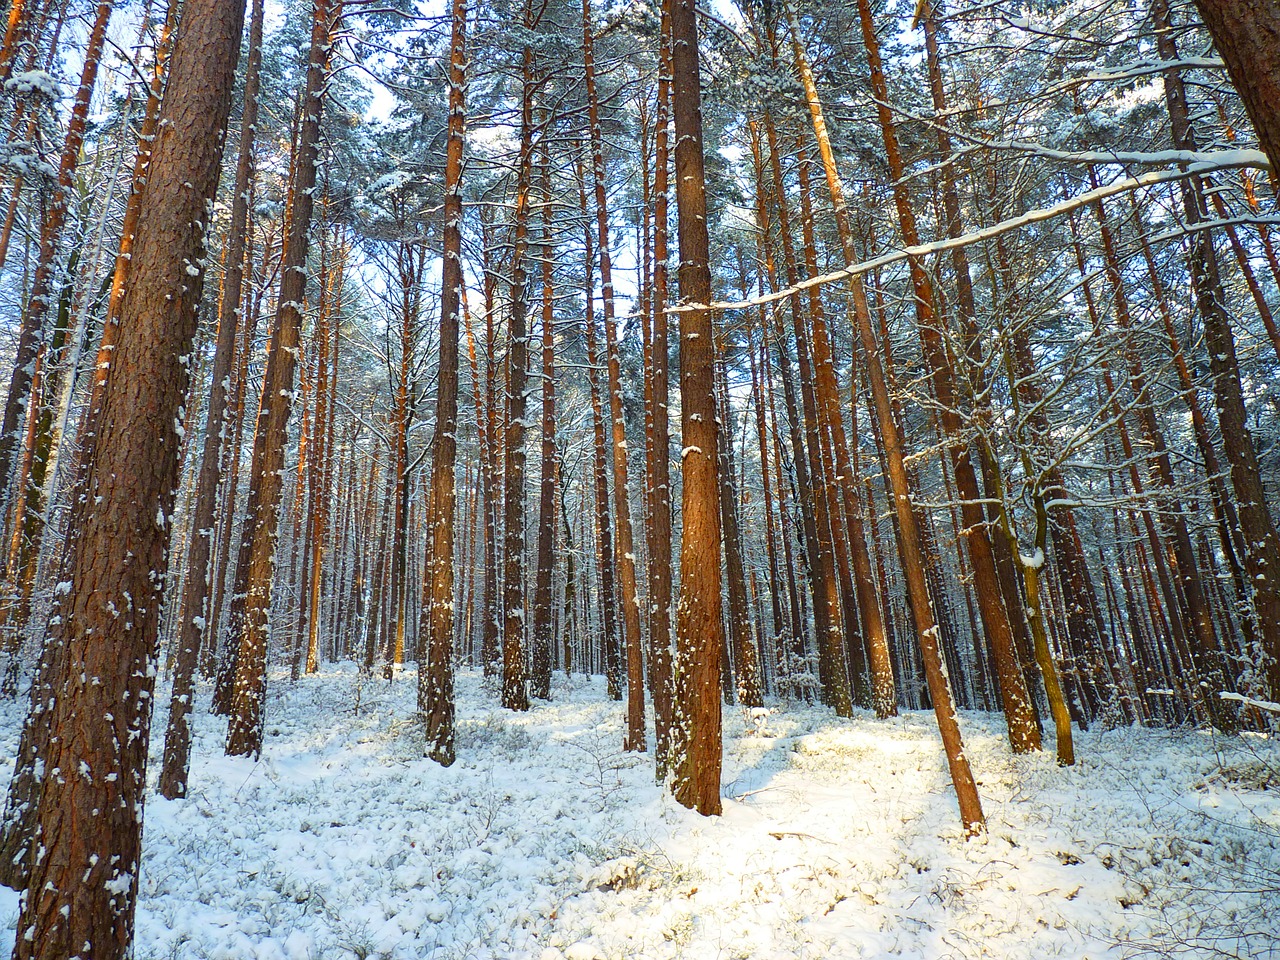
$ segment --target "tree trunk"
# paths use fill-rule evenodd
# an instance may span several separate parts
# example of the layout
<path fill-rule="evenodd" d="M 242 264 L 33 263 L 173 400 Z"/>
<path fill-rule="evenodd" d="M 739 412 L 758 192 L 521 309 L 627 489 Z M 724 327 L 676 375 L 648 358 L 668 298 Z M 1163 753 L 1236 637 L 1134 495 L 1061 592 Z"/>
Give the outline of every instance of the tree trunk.
<path fill-rule="evenodd" d="M 893 412 L 886 378 L 861 277 L 853 276 L 849 285 L 861 344 L 886 457 L 886 465 L 898 527 L 899 550 L 931 700 L 939 727 L 965 833 L 970 836 L 985 834 L 986 824 L 973 775 L 966 755 L 939 646 L 939 631 L 928 589 L 921 534 L 912 504 L 902 439 Z M 821 106 L 810 76 L 806 85 L 811 115 L 847 262 L 856 261 L 843 186 L 831 150 Z"/>
<path fill-rule="evenodd" d="M 587 94 L 597 230 L 612 442 L 615 563 L 619 586 L 627 680 L 627 723 L 623 749 L 640 752 L 646 749 L 642 644 L 629 494 L 626 436 L 622 402 L 620 364 L 615 323 L 614 298 L 608 224 L 607 194 L 598 98 L 595 75 L 590 0 L 583 0 L 584 72 Z"/>
<path fill-rule="evenodd" d="M 719 440 L 720 501 L 722 537 L 727 585 L 729 638 L 733 659 L 735 691 L 743 707 L 758 707 L 763 705 L 763 691 L 758 651 L 750 635 L 751 619 L 749 610 L 741 528 L 738 507 L 738 496 L 733 483 L 734 464 L 730 409 L 728 401 L 728 384 L 722 361 L 718 385 L 721 410 Z"/>
<path fill-rule="evenodd" d="M 447 767 L 454 761 L 453 635 L 454 629 L 454 521 L 456 509 L 454 483 L 456 453 L 459 320 L 463 279 L 462 266 L 462 177 L 465 127 L 466 49 L 467 0 L 453 0 L 449 76 L 449 109 L 445 180 L 444 232 L 436 421 L 428 515 L 430 546 L 424 595 L 419 661 L 419 710 L 423 713 L 428 756 Z"/>
<path fill-rule="evenodd" d="M 34 687 L 31 723 L 52 732 L 41 758 L 45 770 L 80 770 L 82 775 L 47 778 L 36 801 L 36 829 L 31 841 L 44 855 L 31 860 L 27 895 L 22 901 L 15 955 L 20 960 L 50 960 L 88 953 L 102 960 L 117 960 L 129 951 L 136 903 L 149 722 L 156 667 L 160 589 L 166 570 L 166 540 L 178 470 L 179 438 L 173 428 L 189 376 L 183 363 L 194 338 L 202 272 L 189 275 L 191 265 L 204 263 L 204 222 L 216 188 L 243 21 L 243 4 L 209 0 L 191 0 L 185 14 L 193 27 L 177 41 L 148 192 L 134 250 L 135 278 L 123 301 L 112 382 L 101 412 L 99 442 L 87 475 L 87 492 L 100 508 L 87 512 L 68 545 L 47 641 L 45 695 Z"/>
<path fill-rule="evenodd" d="M 264 376 L 264 394 L 255 434 L 250 481 L 250 500 L 242 536 L 249 541 L 245 582 L 243 618 L 230 640 L 238 646 L 226 753 L 235 756 L 257 756 L 261 753 L 268 624 L 280 502 L 282 494 L 286 438 L 299 345 L 306 280 L 306 262 L 318 164 L 321 111 L 333 36 L 341 13 L 341 3 L 315 0 L 306 82 L 299 104 L 301 114 L 286 213 L 287 227 L 276 318 Z"/>
<path fill-rule="evenodd" d="M 722 647 L 720 529 L 714 365 L 715 349 L 712 314 L 706 307 L 711 297 L 697 24 L 693 0 L 666 0 L 671 21 L 675 136 L 675 165 L 680 257 L 679 281 L 683 311 L 679 316 L 682 417 L 682 495 L 681 578 L 676 623 L 675 695 L 676 729 L 673 793 L 678 802 L 704 815 L 720 814 L 721 708 L 718 690 L 720 651 Z"/>
<path fill-rule="evenodd" d="M 223 281 L 200 472 L 197 479 L 187 571 L 179 617 L 178 649 L 158 792 L 169 800 L 186 796 L 191 734 L 189 718 L 194 694 L 194 673 L 199 652 L 210 622 L 209 590 L 213 537 L 224 444 L 229 437 L 227 395 L 239 324 L 244 272 L 249 193 L 256 128 L 264 10 L 263 0 L 253 0 L 239 151 L 225 257 Z"/>
<path fill-rule="evenodd" d="M 673 578 L 671 564 L 672 514 L 671 505 L 669 389 L 669 319 L 666 310 L 669 297 L 668 250 L 670 68 L 671 61 L 669 4 L 661 4 L 659 70 L 654 140 L 655 162 L 653 193 L 654 215 L 654 278 L 652 302 L 653 315 L 650 369 L 652 435 L 649 442 L 647 552 L 649 566 L 650 632 L 650 669 L 655 727 L 655 771 L 658 781 L 664 780 L 669 767 L 672 718 L 672 662 L 671 639 Z"/>
<path fill-rule="evenodd" d="M 511 262 L 511 299 L 508 320 L 509 349 L 508 354 L 507 413 L 505 436 L 505 550 L 502 704 L 512 710 L 523 711 L 529 709 L 525 648 L 524 570 L 525 564 L 525 477 L 524 420 L 527 404 L 526 386 L 528 359 L 526 254 L 534 136 L 533 104 L 535 88 L 533 48 L 525 43 L 522 59 L 521 137 L 516 186 L 514 237 Z M 537 25 L 531 0 L 525 4 L 524 28 L 532 32 Z"/>
<path fill-rule="evenodd" d="M 537 560 L 531 666 L 531 695 L 541 699 L 549 699 L 552 664 L 553 598 L 553 578 L 555 566 L 555 536 L 558 523 L 556 496 L 557 453 L 556 444 L 554 301 L 551 175 L 550 155 L 544 139 L 543 156 L 543 241 L 541 250 L 542 290 L 542 368 L 541 373 L 542 401 L 541 448 Z"/>

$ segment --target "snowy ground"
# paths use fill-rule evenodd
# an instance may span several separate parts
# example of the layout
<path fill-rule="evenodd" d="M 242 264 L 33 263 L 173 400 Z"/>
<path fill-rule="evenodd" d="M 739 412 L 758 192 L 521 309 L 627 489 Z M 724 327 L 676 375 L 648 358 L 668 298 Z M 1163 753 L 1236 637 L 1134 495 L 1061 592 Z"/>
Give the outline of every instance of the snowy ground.
<path fill-rule="evenodd" d="M 222 757 L 223 723 L 198 709 L 190 799 L 148 801 L 136 958 L 252 958 L 258 960 L 509 958 L 576 960 L 631 958 L 1119 958 L 1133 955 L 1280 957 L 1280 746 L 1266 738 L 1125 729 L 1079 735 L 1079 767 L 1061 771 L 1049 755 L 1014 759 L 993 719 L 966 715 L 963 726 L 992 831 L 984 842 L 963 841 L 931 715 L 841 721 L 822 709 L 777 707 L 764 719 L 726 710 L 725 816 L 706 820 L 675 806 L 653 783 L 650 761 L 621 753 L 621 706 L 605 700 L 602 682 L 556 678 L 553 701 L 517 716 L 495 706 L 496 694 L 472 674 L 459 678 L 459 761 L 448 770 L 420 758 L 411 672 L 390 686 L 341 666 L 294 685 L 277 681 L 271 688 L 265 755 L 259 763 Z M 0 763 L 11 764 L 20 718 L 17 704 L 0 705 Z M 12 945 L 17 899 L 6 891 L 0 901 L 0 952 Z"/>

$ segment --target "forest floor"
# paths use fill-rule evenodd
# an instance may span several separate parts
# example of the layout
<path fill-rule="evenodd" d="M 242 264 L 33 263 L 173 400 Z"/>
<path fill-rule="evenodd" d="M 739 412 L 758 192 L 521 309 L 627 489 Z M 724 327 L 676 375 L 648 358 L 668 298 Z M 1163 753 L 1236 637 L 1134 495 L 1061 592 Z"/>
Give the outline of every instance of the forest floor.
<path fill-rule="evenodd" d="M 823 708 L 776 705 L 767 713 L 725 708 L 725 815 L 707 820 L 678 807 L 653 782 L 651 758 L 621 752 L 622 706 L 606 699 L 602 680 L 556 677 L 552 700 L 518 716 L 496 706 L 496 688 L 473 673 L 458 677 L 458 761 L 448 770 L 421 758 L 412 669 L 393 683 L 364 679 L 348 664 L 295 684 L 280 679 L 270 684 L 266 747 L 260 762 L 222 756 L 223 723 L 199 705 L 189 799 L 148 799 L 135 959 L 276 960 L 526 958 L 533 960 L 852 958 L 1118 958 L 1138 956 L 1280 957 L 1280 745 L 1267 737 L 1124 728 L 1078 734 L 1076 768 L 1058 769 L 1051 754 L 1012 757 L 998 718 L 966 713 L 962 723 L 991 828 L 987 839 L 963 841 L 932 714 L 841 720 Z M 22 705 L 0 704 L 0 762 L 11 767 Z M 0 887 L 0 952 L 9 955 L 18 898 Z M 162 710 L 153 739 L 153 775 L 165 726 Z"/>

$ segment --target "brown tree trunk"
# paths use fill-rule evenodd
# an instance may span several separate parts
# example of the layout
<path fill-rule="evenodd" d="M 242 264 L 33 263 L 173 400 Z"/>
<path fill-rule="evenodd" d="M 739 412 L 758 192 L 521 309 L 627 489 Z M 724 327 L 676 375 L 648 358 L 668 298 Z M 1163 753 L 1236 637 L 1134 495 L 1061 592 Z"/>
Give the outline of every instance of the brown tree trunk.
<path fill-rule="evenodd" d="M 809 574 L 813 608 L 814 632 L 820 656 L 839 644 L 831 638 L 835 616 L 831 600 L 837 590 L 827 557 L 830 550 L 823 550 L 818 513 L 822 480 L 812 472 L 803 430 L 807 431 L 809 417 L 802 418 L 796 399 L 788 340 L 782 329 L 781 314 L 775 314 L 775 337 L 788 421 L 801 517 L 802 544 Z M 783 254 L 787 286 L 794 286 L 799 277 L 793 246 L 777 140 L 772 117 L 767 114 L 764 119 L 772 179 L 772 198 L 778 214 L 778 232 Z M 771 249 L 766 185 L 757 158 L 757 208 L 765 250 L 765 264 L 771 283 L 776 287 Z M 802 303 L 798 293 L 788 297 L 794 331 L 801 333 L 797 345 L 797 362 L 805 358 L 806 340 Z M 803 634 L 795 636 L 796 654 L 804 656 Z M 819 659 L 820 681 L 828 676 Z M 803 365 L 800 372 L 802 383 L 806 379 Z"/>
<path fill-rule="evenodd" d="M 331 481 L 335 456 L 334 441 L 339 332 L 342 315 L 346 260 L 346 250 L 341 231 L 335 231 L 327 275 L 321 279 L 325 286 L 315 334 L 317 349 L 317 438 L 320 449 L 314 458 L 309 481 L 314 527 L 312 531 L 310 549 L 310 581 L 307 586 L 308 608 L 306 616 L 307 632 L 305 659 L 305 673 L 312 674 L 318 670 L 320 657 L 321 602 L 333 490 Z M 331 324 L 333 328 L 332 340 L 329 330 Z"/>
<path fill-rule="evenodd" d="M 188 267 L 204 262 L 204 223 L 216 186 L 243 22 L 243 5 L 215 0 L 191 0 L 185 14 L 195 26 L 177 41 L 146 206 L 140 219 L 134 251 L 135 277 L 122 304 L 112 384 L 102 409 L 98 444 L 85 487 L 100 509 L 88 511 L 69 541 L 48 638 L 45 695 L 34 688 L 30 723 L 52 731 L 41 757 L 45 770 L 80 770 L 76 776 L 48 776 L 37 795 L 34 843 L 44 854 L 32 860 L 27 894 L 22 901 L 15 955 L 20 960 L 50 960 L 88 953 L 101 960 L 121 958 L 129 951 L 136 903 L 149 720 L 156 667 L 160 590 L 166 570 L 166 540 L 178 470 L 179 439 L 172 428 L 185 392 L 187 372 L 182 360 L 192 347 L 202 275 L 189 276 Z"/>
<path fill-rule="evenodd" d="M 521 712 L 529 708 L 525 643 L 524 577 L 525 561 L 525 479 L 524 419 L 527 405 L 526 387 L 528 358 L 526 254 L 534 138 L 533 100 L 536 86 L 533 47 L 526 42 L 522 57 L 521 134 L 516 186 L 514 237 L 511 261 L 511 299 L 508 320 L 509 349 L 508 353 L 507 420 L 505 432 L 505 552 L 502 705 Z M 538 27 L 531 0 L 525 0 L 524 28 L 530 32 Z"/>
<path fill-rule="evenodd" d="M 652 394 L 652 431 L 649 443 L 647 553 L 649 566 L 650 636 L 649 665 L 655 725 L 655 773 L 661 782 L 668 771 L 672 718 L 672 571 L 671 564 L 672 514 L 671 506 L 669 388 L 669 320 L 666 311 L 669 297 L 668 250 L 670 68 L 670 4 L 663 3 L 661 13 L 659 67 L 654 141 L 655 163 L 653 190 L 654 220 L 654 277 L 652 301 L 653 317 L 649 383 Z"/>
<path fill-rule="evenodd" d="M 453 0 L 449 76 L 449 112 L 446 150 L 444 231 L 436 423 L 428 517 L 430 544 L 424 593 L 419 660 L 419 707 L 424 719 L 428 756 L 447 767 L 454 761 L 453 635 L 454 631 L 454 544 L 456 435 L 458 416 L 458 348 L 462 285 L 462 178 L 465 128 L 466 48 L 467 0 Z"/>
<path fill-rule="evenodd" d="M 318 165 L 320 123 L 332 41 L 341 12 L 341 2 L 315 0 L 306 82 L 299 104 L 301 114 L 286 213 L 288 230 L 284 245 L 277 313 L 264 376 L 263 399 L 255 434 L 250 481 L 250 499 L 242 535 L 249 541 L 242 618 L 239 629 L 231 634 L 231 643 L 239 643 L 226 748 L 227 755 L 256 756 L 261 753 L 268 624 L 287 431 L 299 345 L 306 280 L 306 261 Z"/>
<path fill-rule="evenodd" d="M 883 621 L 875 592 L 871 560 L 864 533 L 862 506 L 854 484 L 855 479 L 845 432 L 834 368 L 831 343 L 817 291 L 815 287 L 811 310 L 814 364 L 816 372 L 815 387 L 821 419 L 834 456 L 833 472 L 840 490 L 851 560 L 852 589 L 845 587 L 851 603 L 854 590 L 870 663 L 870 704 L 881 719 L 896 714 L 896 696 Z M 813 212 L 811 208 L 808 167 L 802 154 L 799 169 L 806 265 L 812 277 L 817 273 Z M 853 666 L 866 662 L 863 655 L 852 658 Z M 860 677 L 854 676 L 855 691 L 860 687 Z M 859 639 L 849 635 L 846 640 L 852 642 Z M 838 513 L 832 511 L 833 522 Z"/>
<path fill-rule="evenodd" d="M 191 739 L 190 722 L 197 658 L 210 622 L 209 588 L 216 508 L 225 440 L 231 431 L 227 415 L 227 390 L 234 356 L 242 299 L 250 180 L 258 110 L 258 93 L 264 11 L 263 0 L 253 0 L 239 151 L 226 250 L 223 281 L 200 472 L 197 479 L 187 571 L 179 617 L 179 631 L 168 725 L 166 731 L 162 768 L 157 789 L 167 800 L 185 796 Z"/>
<path fill-rule="evenodd" d="M 584 171 L 579 168 L 580 206 L 584 219 L 585 281 L 586 294 L 584 323 L 586 338 L 589 389 L 591 397 L 593 428 L 593 461 L 592 468 L 601 613 L 603 631 L 601 637 L 608 694 L 612 700 L 622 699 L 619 670 L 615 575 L 615 554 L 612 547 L 612 529 L 608 488 L 608 456 L 595 327 L 594 290 L 594 240 L 592 227 L 587 221 L 587 203 Z"/>
<path fill-rule="evenodd" d="M 704 815 L 720 814 L 721 706 L 718 694 L 719 662 L 722 643 L 719 490 L 717 475 L 717 434 L 714 371 L 715 347 L 712 314 L 706 307 L 711 297 L 697 24 L 693 0 L 667 0 L 671 25 L 675 135 L 675 170 L 680 260 L 679 279 L 683 312 L 679 314 L 680 376 L 682 403 L 682 495 L 681 578 L 676 620 L 675 695 L 676 726 L 673 793 L 678 802 Z"/>
<path fill-rule="evenodd" d="M 415 371 L 415 349 L 420 327 L 422 281 L 426 266 L 426 251 L 415 241 L 405 238 L 396 243 L 395 265 L 400 297 L 399 363 L 395 373 L 395 394 L 393 406 L 393 467 L 395 482 L 391 536 L 391 626 L 387 633 L 383 672 L 385 680 L 393 679 L 397 668 L 404 664 L 408 611 L 408 572 L 409 518 L 412 480 L 409 450 L 409 434 L 415 414 L 417 397 L 413 382 Z"/>
<path fill-rule="evenodd" d="M 728 396 L 728 386 L 722 348 L 719 352 L 717 384 L 720 428 L 719 439 L 720 509 L 728 604 L 728 636 L 733 658 L 735 693 L 744 707 L 758 707 L 763 705 L 759 659 L 750 635 L 750 620 L 737 495 L 733 485 L 734 463 L 732 444 L 731 413 Z"/>
<path fill-rule="evenodd" d="M 485 606 L 483 618 L 481 648 L 482 669 L 485 676 L 496 676 L 500 670 L 500 613 L 502 598 L 502 570 L 501 561 L 502 543 L 500 518 L 501 498 L 498 493 L 502 474 L 499 435 L 497 340 L 494 303 L 497 279 L 490 260 L 491 240 L 489 227 L 482 209 L 481 222 L 484 303 L 485 307 L 485 378 L 483 386 L 484 437 L 485 474 L 488 493 L 485 506 Z"/>
<path fill-rule="evenodd" d="M 549 149 L 544 139 L 542 180 L 543 230 L 541 253 L 542 289 L 542 367 L 541 371 L 542 409 L 537 561 L 531 665 L 531 696 L 549 700 L 552 665 L 553 597 L 553 578 L 555 567 L 555 542 L 559 515 L 556 501 L 557 455 L 555 440 L 556 420 L 555 375 L 554 299 L 552 223 L 551 169 Z"/>
<path fill-rule="evenodd" d="M 620 364 L 615 323 L 614 296 L 609 238 L 606 181 L 594 62 L 590 0 L 583 0 L 584 73 L 588 104 L 589 133 L 592 161 L 608 383 L 609 406 L 612 437 L 614 528 L 614 548 L 622 612 L 623 644 L 626 660 L 627 690 L 627 725 L 624 740 L 624 750 L 645 751 L 643 658 L 629 491 L 626 436 L 622 402 Z"/>

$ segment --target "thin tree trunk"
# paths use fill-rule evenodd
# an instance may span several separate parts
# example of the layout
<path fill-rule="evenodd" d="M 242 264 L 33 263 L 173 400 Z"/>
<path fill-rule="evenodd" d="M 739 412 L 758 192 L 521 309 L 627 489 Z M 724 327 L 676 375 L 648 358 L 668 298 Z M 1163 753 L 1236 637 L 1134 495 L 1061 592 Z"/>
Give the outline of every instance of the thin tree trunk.
<path fill-rule="evenodd" d="M 976 785 L 963 745 L 949 684 L 942 665 L 938 628 L 928 590 L 920 530 L 912 504 L 902 439 L 894 419 L 887 383 L 861 277 L 855 276 L 849 281 L 854 311 L 886 457 L 887 472 L 899 530 L 899 552 L 906 580 L 930 697 L 935 712 L 965 832 L 971 837 L 985 833 L 986 825 Z M 842 184 L 831 150 L 820 103 L 810 75 L 807 87 L 808 101 L 846 260 L 853 263 L 856 259 Z"/>
<path fill-rule="evenodd" d="M 600 582 L 600 602 L 603 629 L 600 638 L 604 653 L 604 664 L 609 698 L 616 700 L 622 699 L 618 658 L 618 633 L 615 579 L 615 554 L 612 547 L 612 529 L 608 489 L 607 446 L 600 381 L 600 369 L 595 330 L 594 287 L 594 241 L 592 226 L 586 222 L 587 202 L 584 171 L 579 168 L 580 206 L 584 222 L 585 272 L 585 325 L 589 389 L 591 397 L 594 442 L 592 471 L 594 482 L 595 530 L 597 545 L 597 565 Z"/>
<path fill-rule="evenodd" d="M 299 343 L 307 275 L 305 269 L 318 165 L 320 122 L 333 38 L 341 11 L 341 2 L 315 0 L 306 83 L 298 105 L 301 115 L 286 214 L 288 230 L 282 255 L 281 281 L 275 325 L 264 378 L 264 396 L 255 434 L 251 472 L 250 500 L 242 536 L 249 542 L 242 619 L 230 636 L 239 647 L 226 748 L 227 755 L 254 756 L 261 754 L 268 622 L 283 475 L 286 436 Z"/>
<path fill-rule="evenodd" d="M 622 639 L 626 660 L 627 690 L 627 724 L 623 748 L 630 751 L 646 750 L 644 708 L 643 656 L 629 492 L 626 437 L 622 400 L 619 350 L 615 325 L 614 296 L 609 238 L 606 181 L 594 62 L 590 0 L 583 0 L 584 72 L 587 98 L 598 244 L 612 442 L 615 561 L 622 609 Z"/>
<path fill-rule="evenodd" d="M 553 246 L 552 239 L 552 205 L 549 149 L 544 139 L 542 180 L 543 230 L 541 253 L 542 289 L 542 341 L 541 376 L 542 410 L 537 561 L 531 665 L 531 695 L 541 699 L 549 699 L 552 664 L 553 588 L 555 535 L 558 522 L 556 495 L 556 477 L 557 455 L 555 440 L 556 427 Z"/>
<path fill-rule="evenodd" d="M 462 178 L 465 128 L 466 48 L 467 0 L 453 0 L 449 76 L 449 113 L 446 152 L 443 261 L 436 422 L 428 516 L 430 543 L 422 615 L 425 652 L 419 654 L 419 708 L 424 718 L 428 756 L 447 767 L 454 760 L 453 644 L 454 610 L 454 524 L 456 501 L 454 486 L 456 453 L 459 319 L 462 294 Z"/>
<path fill-rule="evenodd" d="M 671 47 L 669 3 L 661 4 L 659 68 L 654 140 L 655 162 L 653 193 L 654 215 L 654 283 L 650 382 L 652 394 L 652 434 L 649 446 L 649 519 L 646 529 L 649 570 L 650 626 L 650 669 L 655 727 L 655 771 L 658 781 L 665 779 L 669 767 L 672 718 L 672 578 L 671 555 L 672 523 L 670 463 L 669 376 L 669 320 L 666 311 L 668 300 L 669 135 Z"/>
<path fill-rule="evenodd" d="M 522 57 L 521 137 L 516 186 L 514 236 L 511 265 L 511 299 L 508 321 L 509 348 L 508 353 L 507 418 L 505 433 L 505 552 L 502 703 L 509 709 L 523 711 L 529 708 L 525 638 L 524 570 L 525 564 L 525 480 L 524 419 L 527 405 L 526 386 L 528 363 L 528 348 L 526 288 L 527 284 L 526 252 L 533 159 L 535 77 L 533 48 L 526 42 Z M 525 0 L 524 28 L 532 32 L 537 25 L 531 0 Z"/>
<path fill-rule="evenodd" d="M 1007 610 L 1004 606 L 975 473 L 967 444 L 963 438 L 954 373 L 943 341 L 932 282 L 917 258 L 909 261 L 921 347 L 931 371 L 932 381 L 949 447 L 955 481 L 961 497 L 961 511 L 965 526 L 965 539 L 971 561 L 982 620 L 994 650 L 1011 746 L 1016 753 L 1040 749 L 1040 736 L 1034 710 L 1019 663 Z M 870 70 L 870 80 L 894 187 L 894 197 L 904 244 L 912 247 L 920 242 L 913 213 L 903 180 L 904 168 L 889 107 L 887 86 L 882 69 L 869 0 L 858 0 L 859 17 Z M 812 74 L 804 63 L 797 23 L 792 23 L 798 59 L 812 110 L 819 102 Z M 848 262 L 855 262 L 851 243 L 845 251 Z M 820 144 L 826 139 L 824 124 Z M 814 114 L 816 130 L 819 114 Z"/>

